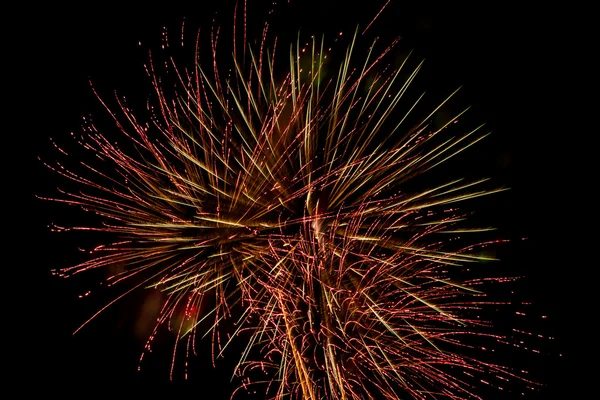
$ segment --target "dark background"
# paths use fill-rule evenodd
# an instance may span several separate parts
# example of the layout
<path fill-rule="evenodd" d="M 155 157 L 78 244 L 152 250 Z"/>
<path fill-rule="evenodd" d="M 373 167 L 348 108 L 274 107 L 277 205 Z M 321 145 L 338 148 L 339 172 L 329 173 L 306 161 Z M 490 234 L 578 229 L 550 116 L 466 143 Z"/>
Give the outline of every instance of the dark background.
<path fill-rule="evenodd" d="M 14 14 L 20 25 L 12 30 L 15 47 L 7 59 L 16 70 L 6 78 L 16 90 L 12 100 L 18 121 L 12 135 L 18 142 L 15 152 L 5 149 L 11 168 L 19 171 L 17 205 L 26 211 L 8 217 L 15 219 L 18 261 L 13 263 L 18 275 L 9 299 L 18 309 L 14 332 L 19 339 L 18 356 L 11 373 L 22 391 L 44 389 L 48 393 L 76 394 L 108 390 L 119 394 L 132 389 L 141 394 L 184 394 L 202 398 L 228 398 L 232 356 L 213 369 L 209 360 L 210 342 L 202 341 L 200 356 L 192 360 L 191 381 L 169 383 L 170 348 L 166 345 L 138 374 L 137 363 L 143 342 L 131 317 L 146 297 L 134 296 L 108 311 L 75 336 L 70 334 L 111 297 L 100 293 L 94 299 L 77 299 L 87 288 L 85 280 L 63 280 L 50 275 L 51 268 L 66 267 L 83 258 L 77 249 L 85 239 L 51 233 L 46 226 L 69 215 L 69 209 L 35 199 L 34 195 L 52 195 L 61 181 L 38 161 L 54 155 L 49 137 L 66 139 L 71 131 L 78 132 L 81 115 L 102 112 L 89 86 L 89 79 L 109 97 L 113 89 L 143 101 L 149 90 L 142 67 L 147 55 L 146 49 L 160 44 L 164 25 L 176 33 L 185 16 L 187 33 L 201 25 L 207 32 L 216 9 L 224 30 L 231 27 L 231 5 L 189 5 L 184 7 L 144 5 L 123 7 L 99 3 L 82 6 L 46 5 Z M 490 204 L 502 234 L 513 241 L 501 254 L 506 270 L 525 277 L 518 286 L 522 297 L 533 302 L 526 323 L 532 330 L 557 339 L 535 343 L 547 355 L 515 359 L 546 385 L 539 393 L 528 394 L 522 398 L 558 398 L 561 393 L 572 397 L 582 389 L 582 369 L 570 342 L 583 325 L 578 318 L 577 281 L 581 278 L 571 272 L 580 265 L 564 250 L 573 238 L 567 220 L 574 209 L 565 205 L 573 183 L 563 167 L 576 157 L 569 155 L 570 124 L 565 124 L 571 82 L 569 65 L 577 57 L 570 32 L 570 15 L 563 10 L 531 8 L 503 3 L 439 8 L 437 4 L 393 2 L 376 24 L 382 35 L 402 36 L 404 48 L 414 48 L 418 57 L 426 57 L 432 77 L 431 85 L 444 81 L 450 88 L 464 83 L 466 96 L 474 106 L 475 115 L 488 122 L 493 132 L 477 159 L 491 172 L 494 178 L 513 189 Z M 350 33 L 356 22 L 366 23 L 385 1 L 374 1 L 366 7 L 333 1 L 304 1 L 272 28 L 295 30 L 335 31 L 338 25 Z M 249 16 L 260 23 L 260 16 Z"/>

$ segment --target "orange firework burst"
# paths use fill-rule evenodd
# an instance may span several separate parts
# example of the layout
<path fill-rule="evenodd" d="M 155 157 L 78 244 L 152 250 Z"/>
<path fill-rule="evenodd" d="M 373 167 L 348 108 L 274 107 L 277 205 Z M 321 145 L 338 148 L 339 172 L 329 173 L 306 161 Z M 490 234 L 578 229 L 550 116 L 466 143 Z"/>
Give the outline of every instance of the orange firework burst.
<path fill-rule="evenodd" d="M 476 398 L 478 381 L 501 387 L 509 378 L 523 380 L 508 369 L 477 357 L 474 343 L 504 341 L 488 331 L 481 310 L 491 303 L 484 295 L 484 283 L 503 280 L 476 276 L 470 265 L 495 259 L 482 250 L 500 239 L 468 240 L 492 229 L 468 227 L 468 213 L 457 208 L 465 201 L 505 190 L 488 186 L 488 178 L 471 181 L 459 178 L 424 185 L 423 177 L 487 136 L 482 125 L 469 125 L 467 107 L 447 116 L 455 91 L 434 108 L 424 105 L 426 97 L 411 86 L 421 68 L 410 56 L 395 64 L 393 57 L 397 39 L 382 48 L 376 40 L 363 45 L 368 29 L 356 29 L 345 51 L 331 50 L 326 39 L 297 40 L 286 50 L 277 49 L 277 41 L 269 38 L 267 25 L 255 46 L 245 42 L 245 7 L 242 51 L 234 43 L 232 59 L 217 57 L 218 28 L 212 31 L 210 64 L 201 63 L 199 50 L 191 69 L 181 69 L 170 59 L 160 74 L 151 60 L 146 69 L 155 89 L 145 115 L 133 111 L 122 97 L 116 112 L 102 101 L 125 140 L 117 144 L 88 119 L 79 143 L 96 157 L 77 172 L 58 165 L 50 168 L 81 185 L 82 191 L 64 192 L 59 201 L 84 208 L 104 219 L 98 226 L 68 228 L 106 232 L 118 238 L 112 243 L 96 247 L 90 260 L 57 272 L 64 277 L 92 269 L 119 266 L 119 271 L 109 278 L 111 283 L 135 282 L 121 297 L 139 288 L 158 288 L 167 295 L 147 350 L 161 325 L 170 323 L 190 353 L 200 329 L 208 324 L 217 358 L 241 334 L 249 341 L 234 372 L 241 377 L 240 391 L 260 382 L 252 379 L 257 368 L 267 374 L 266 393 L 270 398 L 337 399 L 393 398 L 406 394 L 416 398 Z M 206 310 L 207 297 L 215 298 L 214 307 Z M 233 328 L 222 328 L 224 320 L 234 320 Z"/>

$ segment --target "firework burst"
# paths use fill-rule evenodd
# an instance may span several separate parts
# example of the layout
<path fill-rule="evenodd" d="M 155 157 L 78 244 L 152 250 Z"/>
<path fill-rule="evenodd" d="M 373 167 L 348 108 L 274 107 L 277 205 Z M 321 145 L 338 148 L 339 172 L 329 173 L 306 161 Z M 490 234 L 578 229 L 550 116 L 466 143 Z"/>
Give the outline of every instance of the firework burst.
<path fill-rule="evenodd" d="M 189 354 L 199 333 L 212 333 L 215 356 L 221 355 L 235 338 L 244 335 L 248 343 L 234 372 L 241 378 L 240 391 L 260 382 L 270 398 L 338 399 L 397 398 L 405 393 L 415 398 L 474 398 L 482 376 L 496 386 L 516 376 L 510 370 L 472 356 L 473 340 L 503 340 L 487 332 L 488 323 L 478 316 L 487 303 L 483 292 L 484 283 L 500 279 L 477 277 L 468 265 L 494 260 L 481 249 L 500 240 L 467 240 L 491 228 L 469 228 L 465 223 L 469 214 L 457 207 L 465 201 L 505 190 L 489 188 L 487 178 L 471 181 L 459 178 L 423 186 L 423 177 L 487 136 L 483 127 L 463 123 L 469 109 L 459 109 L 441 123 L 437 115 L 452 101 L 455 91 L 435 107 L 423 106 L 425 97 L 411 86 L 422 66 L 409 56 L 397 64 L 390 60 L 398 41 L 382 47 L 376 40 L 361 48 L 365 31 L 356 30 L 344 51 L 330 49 L 326 38 L 299 39 L 288 48 L 280 49 L 264 28 L 260 41 L 252 45 L 244 40 L 229 59 L 217 56 L 218 28 L 212 30 L 210 58 L 197 51 L 192 69 L 180 69 L 170 58 L 160 74 L 151 60 L 146 67 L 155 92 L 145 114 L 136 113 L 121 96 L 116 111 L 102 101 L 125 140 L 116 143 L 88 118 L 78 142 L 93 156 L 76 171 L 57 164 L 49 167 L 82 187 L 53 200 L 78 206 L 101 217 L 102 224 L 68 229 L 101 231 L 117 238 L 114 242 L 96 247 L 90 260 L 56 272 L 63 276 L 117 265 L 121 270 L 109 278 L 110 284 L 134 282 L 119 298 L 136 289 L 155 288 L 167 294 L 146 351 L 162 325 L 169 324 Z M 259 370 L 267 375 L 266 383 L 251 379 Z M 204 307 L 208 297 L 216 299 L 211 310 Z"/>

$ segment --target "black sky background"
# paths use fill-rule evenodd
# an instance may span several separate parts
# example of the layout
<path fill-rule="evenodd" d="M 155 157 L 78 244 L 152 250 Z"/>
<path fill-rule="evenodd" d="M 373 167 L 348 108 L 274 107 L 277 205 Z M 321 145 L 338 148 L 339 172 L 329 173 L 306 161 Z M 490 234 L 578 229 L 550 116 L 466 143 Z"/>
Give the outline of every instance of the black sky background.
<path fill-rule="evenodd" d="M 228 398 L 232 386 L 228 385 L 232 360 L 221 362 L 214 371 L 206 354 L 211 350 L 207 340 L 201 354 L 193 360 L 191 381 L 168 383 L 169 348 L 146 365 L 141 374 L 136 371 L 142 343 L 136 335 L 134 321 L 129 319 L 144 298 L 135 296 L 103 315 L 75 336 L 71 333 L 111 296 L 99 294 L 95 300 L 80 300 L 76 297 L 87 290 L 79 281 L 61 280 L 50 275 L 50 269 L 68 266 L 79 259 L 79 238 L 52 234 L 47 227 L 52 222 L 58 223 L 71 211 L 36 199 L 33 194 L 50 195 L 62 182 L 36 159 L 54 156 L 49 137 L 66 139 L 71 131 L 79 131 L 81 115 L 102 113 L 87 81 L 91 79 L 108 97 L 113 90 L 133 96 L 137 88 L 143 89 L 140 101 L 149 90 L 141 66 L 146 60 L 146 49 L 160 43 L 163 26 L 177 28 L 185 16 L 187 26 L 209 28 L 214 10 L 219 10 L 223 29 L 231 27 L 230 6 L 195 3 L 184 6 L 112 6 L 102 3 L 73 6 L 47 5 L 19 14 L 20 28 L 15 28 L 17 69 L 7 80 L 16 80 L 19 94 L 15 96 L 20 122 L 14 133 L 19 143 L 17 154 L 7 154 L 8 160 L 15 158 L 25 179 L 18 179 L 19 202 L 27 223 L 19 249 L 18 278 L 12 300 L 21 311 L 15 333 L 24 342 L 12 372 L 22 391 L 43 389 L 49 394 L 93 393 L 103 391 L 122 393 L 132 390 L 151 396 L 160 393 L 183 394 L 202 399 Z M 480 156 L 473 156 L 492 171 L 495 180 L 512 188 L 509 193 L 489 203 L 502 234 L 514 241 L 501 255 L 507 269 L 525 277 L 519 287 L 525 297 L 532 301 L 532 329 L 557 338 L 539 345 L 550 355 L 514 361 L 525 363 L 547 387 L 523 398 L 560 398 L 559 393 L 573 395 L 581 390 L 582 367 L 570 345 L 578 320 L 574 295 L 578 278 L 567 271 L 575 265 L 560 249 L 566 241 L 556 221 L 563 214 L 561 188 L 571 187 L 557 159 L 565 160 L 560 112 L 569 84 L 556 77 L 564 73 L 572 49 L 564 34 L 569 16 L 557 10 L 516 7 L 505 3 L 439 8 L 436 4 L 394 2 L 378 23 L 386 34 L 402 36 L 405 48 L 414 48 L 418 55 L 426 57 L 435 77 L 430 84 L 449 81 L 449 88 L 462 84 L 476 115 L 487 122 L 493 133 Z M 295 20 L 279 21 L 282 27 L 307 30 L 344 25 L 345 30 L 373 15 L 384 1 L 351 7 L 338 1 L 306 2 L 294 12 Z"/>

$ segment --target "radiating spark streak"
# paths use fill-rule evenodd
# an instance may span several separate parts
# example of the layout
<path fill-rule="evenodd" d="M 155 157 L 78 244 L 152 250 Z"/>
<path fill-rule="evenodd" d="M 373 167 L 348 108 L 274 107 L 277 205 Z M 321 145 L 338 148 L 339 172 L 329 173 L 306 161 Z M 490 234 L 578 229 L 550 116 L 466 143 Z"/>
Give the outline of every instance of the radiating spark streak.
<path fill-rule="evenodd" d="M 468 291 L 476 293 L 484 293 L 482 292 L 466 286 L 457 284 L 446 280 L 443 280 L 435 278 L 430 278 L 433 280 L 449 285 Z"/>
<path fill-rule="evenodd" d="M 465 229 L 445 230 L 439 231 L 436 233 L 448 233 L 452 234 L 457 233 L 470 233 L 483 232 L 487 232 L 496 230 L 496 228 L 476 228 L 470 229 L 465 228 Z"/>
<path fill-rule="evenodd" d="M 389 4 L 391 0 L 387 0 L 387 1 L 383 6 L 378 12 L 375 16 L 369 23 L 365 29 L 363 30 L 362 34 L 363 36 L 366 32 L 375 21 Z"/>
<path fill-rule="evenodd" d="M 178 343 L 186 348 L 185 363 L 198 338 L 212 336 L 213 361 L 230 353 L 236 339 L 247 340 L 231 378 L 240 377 L 245 390 L 264 381 L 248 381 L 256 369 L 270 375 L 264 382 L 268 398 L 345 400 L 368 398 L 477 398 L 472 389 L 479 383 L 499 385 L 490 372 L 502 380 L 519 379 L 507 369 L 464 355 L 477 347 L 468 340 L 508 343 L 506 338 L 489 333 L 483 310 L 506 303 L 484 300 L 486 283 L 511 281 L 503 278 L 482 277 L 471 265 L 497 260 L 483 250 L 503 240 L 467 241 L 494 231 L 492 227 L 470 226 L 463 203 L 508 189 L 491 187 L 489 178 L 470 181 L 458 178 L 428 183 L 426 172 L 462 154 L 487 136 L 480 132 L 484 124 L 465 127 L 469 107 L 453 110 L 454 91 L 439 104 L 430 105 L 424 91 L 412 91 L 425 62 L 406 57 L 397 65 L 393 57 L 400 39 L 380 47 L 381 40 L 363 38 L 391 1 L 387 1 L 363 31 L 356 29 L 337 62 L 325 36 L 298 34 L 281 61 L 274 56 L 278 39 L 270 37 L 269 23 L 264 25 L 257 41 L 247 41 L 246 1 L 242 9 L 235 8 L 230 70 L 225 73 L 217 56 L 220 27 L 210 30 L 209 64 L 200 63 L 200 36 L 196 39 L 195 62 L 190 68 L 179 68 L 172 57 L 162 65 L 151 58 L 145 66 L 154 95 L 147 103 L 147 118 L 134 113 L 124 98 L 115 95 L 116 111 L 92 88 L 123 143 L 92 121 L 85 120 L 82 135 L 74 138 L 90 157 L 72 167 L 58 162 L 45 165 L 80 188 L 44 198 L 82 208 L 104 222 L 71 227 L 53 226 L 52 230 L 115 236 L 106 246 L 95 246 L 88 261 L 55 272 L 65 277 L 96 269 L 116 268 L 105 281 L 109 287 L 132 281 L 131 287 L 91 317 L 76 332 L 112 304 L 138 288 L 152 288 L 164 292 L 164 304 L 144 352 L 164 324 L 173 332 L 175 344 L 171 359 L 171 376 L 175 368 Z M 71 159 L 76 152 L 54 143 L 59 155 Z M 214 305 L 205 310 L 205 296 L 214 297 Z"/>
<path fill-rule="evenodd" d="M 499 189 L 477 192 L 459 196 L 449 198 L 434 202 L 426 203 L 408 208 L 403 208 L 402 211 L 406 212 L 414 210 L 418 210 L 426 208 L 430 208 L 436 206 L 445 204 L 449 204 L 465 200 L 472 199 L 479 197 L 493 194 L 509 190 L 508 188 Z"/>

